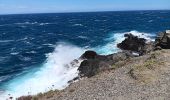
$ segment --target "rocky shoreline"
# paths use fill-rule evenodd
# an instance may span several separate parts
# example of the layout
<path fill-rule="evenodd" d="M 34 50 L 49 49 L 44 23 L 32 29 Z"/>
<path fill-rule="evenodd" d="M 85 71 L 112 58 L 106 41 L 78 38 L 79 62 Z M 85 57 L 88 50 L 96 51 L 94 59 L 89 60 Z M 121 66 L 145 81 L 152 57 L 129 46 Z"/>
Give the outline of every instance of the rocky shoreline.
<path fill-rule="evenodd" d="M 138 38 L 140 37 L 135 36 L 130 33 L 124 35 L 125 39 L 125 40 L 118 44 L 117 43 L 117 47 L 121 49 L 123 51 L 114 54 L 106 55 L 99 55 L 94 51 L 87 51 L 79 58 L 82 59 L 83 59 L 83 61 L 80 65 L 78 69 L 80 73 L 80 77 L 91 77 L 97 74 L 98 73 L 103 71 L 112 69 L 112 65 L 113 65 L 120 61 L 127 60 L 127 59 L 139 56 L 142 56 L 147 54 L 156 50 L 166 49 L 170 49 L 170 32 L 168 31 L 164 32 L 162 32 L 156 37 L 155 42 L 149 41 L 151 42 L 147 42 L 147 40 L 143 38 Z"/>
<path fill-rule="evenodd" d="M 167 58 L 170 57 L 169 51 L 170 47 L 170 31 L 167 30 L 166 32 L 161 32 L 156 38 L 154 42 L 150 41 L 149 43 L 145 38 L 140 38 L 131 34 L 125 34 L 125 40 L 116 45 L 123 51 L 114 54 L 106 55 L 100 55 L 93 51 L 86 51 L 80 58 L 82 61 L 78 69 L 79 71 L 79 76 L 74 79 L 69 81 L 71 85 L 65 89 L 61 91 L 49 91 L 48 93 L 40 94 L 36 96 L 24 96 L 17 99 L 18 100 L 95 100 L 113 100 L 111 99 L 122 100 L 124 97 L 126 100 L 146 99 L 152 99 L 155 94 L 152 96 L 147 95 L 143 95 L 139 92 L 145 92 L 141 89 L 146 89 L 148 94 L 151 92 L 145 88 L 149 85 L 147 83 L 152 84 L 148 89 L 152 89 L 152 85 L 154 91 L 156 85 L 163 85 L 161 84 L 157 84 L 154 86 L 152 82 L 159 80 L 154 78 L 156 76 L 158 77 L 161 73 L 158 72 L 163 69 L 158 67 L 163 66 L 169 67 L 169 63 L 167 63 L 170 59 Z M 77 60 L 75 60 L 71 63 L 76 64 Z M 74 82 L 75 80 L 81 80 L 75 83 Z M 135 90 L 137 94 L 140 93 L 135 96 Z M 170 92 L 166 92 L 167 95 Z M 170 73 L 168 70 L 167 73 Z M 162 70 L 162 74 L 164 73 Z M 132 94 L 134 97 L 133 99 Z"/>

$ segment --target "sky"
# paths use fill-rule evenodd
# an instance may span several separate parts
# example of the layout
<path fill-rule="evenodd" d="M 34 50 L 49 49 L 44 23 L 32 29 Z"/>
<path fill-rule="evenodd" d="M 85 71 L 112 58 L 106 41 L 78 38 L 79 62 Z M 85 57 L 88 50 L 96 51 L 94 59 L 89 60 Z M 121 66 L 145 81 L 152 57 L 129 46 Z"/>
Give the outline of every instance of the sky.
<path fill-rule="evenodd" d="M 0 14 L 9 14 L 28 13 L 44 13 L 71 12 L 81 12 L 98 11 L 111 11 L 130 10 L 155 10 L 170 9 L 170 0 L 0 0 Z"/>

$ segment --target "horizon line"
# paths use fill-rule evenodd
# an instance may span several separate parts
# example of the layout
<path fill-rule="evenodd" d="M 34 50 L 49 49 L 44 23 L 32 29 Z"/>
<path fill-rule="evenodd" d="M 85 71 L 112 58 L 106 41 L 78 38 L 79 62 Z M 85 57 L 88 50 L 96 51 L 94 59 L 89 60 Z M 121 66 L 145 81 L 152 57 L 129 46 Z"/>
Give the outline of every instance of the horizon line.
<path fill-rule="evenodd" d="M 1 15 L 24 15 L 27 14 L 25 15 L 29 14 L 27 15 L 32 14 L 63 14 L 67 13 L 65 14 L 70 13 L 91 13 L 100 12 L 98 13 L 103 12 L 122 12 L 135 11 L 170 11 L 170 9 L 149 9 L 141 10 L 143 9 L 139 10 L 105 10 L 101 11 L 103 10 L 95 11 L 72 11 L 58 12 L 39 12 L 25 13 L 14 13 L 4 14 L 0 14 Z"/>

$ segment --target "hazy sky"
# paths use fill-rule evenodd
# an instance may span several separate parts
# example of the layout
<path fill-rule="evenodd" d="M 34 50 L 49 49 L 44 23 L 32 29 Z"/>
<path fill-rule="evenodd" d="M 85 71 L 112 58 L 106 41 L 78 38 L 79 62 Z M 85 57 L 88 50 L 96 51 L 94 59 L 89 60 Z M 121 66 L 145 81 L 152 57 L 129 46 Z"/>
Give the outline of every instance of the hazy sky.
<path fill-rule="evenodd" d="M 4 14 L 21 13 L 33 13 L 58 12 L 69 12 L 94 11 L 106 11 L 125 10 L 147 10 L 166 9 L 170 9 L 170 0 L 0 0 L 0 14 Z"/>

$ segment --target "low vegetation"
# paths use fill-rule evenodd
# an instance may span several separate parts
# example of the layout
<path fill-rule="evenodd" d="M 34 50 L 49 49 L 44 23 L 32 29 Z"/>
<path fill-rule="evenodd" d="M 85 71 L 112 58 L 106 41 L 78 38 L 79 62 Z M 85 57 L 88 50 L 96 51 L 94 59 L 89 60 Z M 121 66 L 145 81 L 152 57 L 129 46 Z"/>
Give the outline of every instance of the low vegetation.
<path fill-rule="evenodd" d="M 160 57 L 160 51 L 155 51 L 157 52 L 153 52 L 147 55 L 149 57 L 141 57 L 140 61 L 134 65 L 133 65 L 131 70 L 130 70 L 128 74 L 129 74 L 132 79 L 136 80 L 140 83 L 149 83 L 150 81 L 154 81 L 157 77 L 157 73 L 155 73 L 159 71 L 159 67 L 164 65 L 164 62 L 160 60 L 159 55 Z"/>

